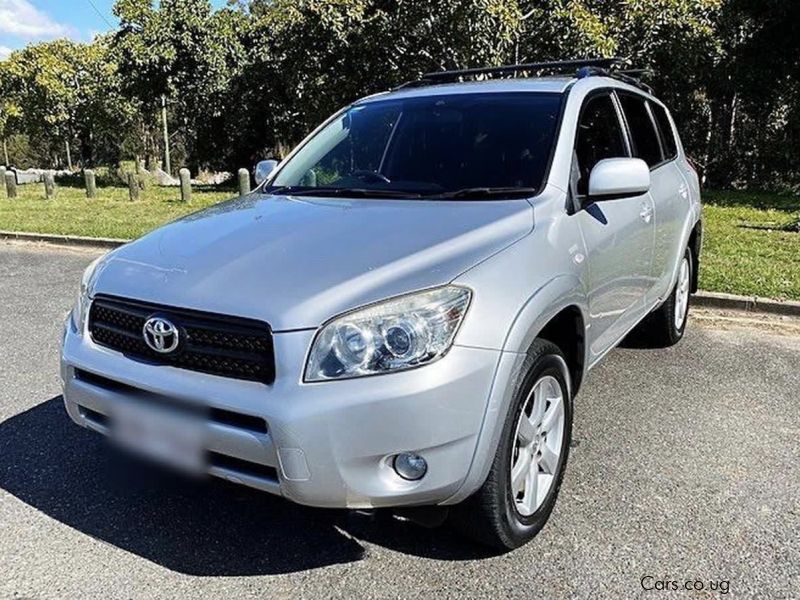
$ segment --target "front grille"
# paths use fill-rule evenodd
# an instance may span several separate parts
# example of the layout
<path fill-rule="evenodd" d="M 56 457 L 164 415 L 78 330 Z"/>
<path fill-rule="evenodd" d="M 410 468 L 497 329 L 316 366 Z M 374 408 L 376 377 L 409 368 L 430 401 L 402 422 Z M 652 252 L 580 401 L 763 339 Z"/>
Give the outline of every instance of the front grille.
<path fill-rule="evenodd" d="M 262 382 L 268 384 L 274 382 L 275 372 L 272 337 L 269 325 L 261 321 L 220 315 L 105 296 L 97 296 L 92 303 L 89 316 L 89 331 L 95 343 L 119 351 L 131 358 L 152 364 L 165 365 L 227 377 Z M 155 352 L 144 342 L 143 329 L 145 322 L 155 315 L 168 319 L 178 328 L 181 342 L 177 349 L 167 354 Z"/>

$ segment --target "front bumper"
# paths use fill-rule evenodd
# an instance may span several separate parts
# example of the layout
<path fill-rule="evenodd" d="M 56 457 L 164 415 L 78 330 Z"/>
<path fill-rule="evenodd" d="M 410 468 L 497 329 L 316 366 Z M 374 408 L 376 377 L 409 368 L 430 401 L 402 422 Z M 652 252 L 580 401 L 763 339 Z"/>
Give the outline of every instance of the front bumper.
<path fill-rule="evenodd" d="M 222 460 L 209 462 L 208 473 L 285 497 L 299 503 L 321 507 L 360 508 L 438 504 L 453 496 L 462 487 L 472 463 L 500 357 L 499 351 L 455 346 L 442 360 L 418 369 L 367 378 L 307 384 L 302 382 L 302 368 L 315 331 L 276 333 L 274 337 L 277 376 L 272 386 L 133 361 L 78 334 L 68 322 L 64 334 L 61 369 L 67 413 L 77 424 L 108 434 L 107 418 L 116 403 L 129 401 L 139 391 L 205 408 L 227 417 L 206 422 L 206 451 Z M 428 461 L 428 472 L 420 481 L 405 481 L 390 467 L 393 456 L 404 451 L 419 453 Z M 267 424 L 263 429 L 251 425 L 262 420 Z"/>

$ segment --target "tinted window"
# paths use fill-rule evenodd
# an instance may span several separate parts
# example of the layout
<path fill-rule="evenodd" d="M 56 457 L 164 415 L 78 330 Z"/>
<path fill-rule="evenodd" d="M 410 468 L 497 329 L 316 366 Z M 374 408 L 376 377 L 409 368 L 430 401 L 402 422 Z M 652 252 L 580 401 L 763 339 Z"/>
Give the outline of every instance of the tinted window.
<path fill-rule="evenodd" d="M 621 102 L 629 127 L 632 139 L 634 156 L 643 159 L 651 168 L 663 161 L 657 133 L 652 120 L 648 112 L 645 99 L 637 96 L 626 94 L 619 94 Z"/>
<path fill-rule="evenodd" d="M 613 102 L 609 94 L 591 98 L 586 104 L 581 114 L 578 130 L 575 149 L 578 174 L 577 193 L 585 196 L 588 192 L 589 175 L 594 166 L 603 159 L 627 156 L 624 141 L 623 131 Z"/>
<path fill-rule="evenodd" d="M 515 188 L 538 189 L 543 183 L 555 139 L 562 99 L 561 94 L 509 93 L 480 93 L 384 100 L 355 105 L 325 127 L 294 156 L 272 182 L 272 187 L 297 186 L 304 188 L 333 187 L 345 190 L 355 188 L 424 195 L 444 194 L 470 188 Z"/>
<path fill-rule="evenodd" d="M 651 102 L 650 105 L 658 125 L 664 150 L 666 154 L 666 159 L 671 159 L 677 157 L 677 145 L 674 133 L 666 109 L 661 106 Z"/>

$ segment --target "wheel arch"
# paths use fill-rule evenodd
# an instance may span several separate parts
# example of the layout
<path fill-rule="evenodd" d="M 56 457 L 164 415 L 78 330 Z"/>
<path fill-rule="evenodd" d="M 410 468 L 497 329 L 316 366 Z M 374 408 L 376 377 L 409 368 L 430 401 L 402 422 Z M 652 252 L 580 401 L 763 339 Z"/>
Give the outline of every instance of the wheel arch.
<path fill-rule="evenodd" d="M 535 293 L 520 311 L 506 340 L 503 350 L 507 352 L 526 353 L 536 338 L 546 339 L 560 348 L 568 363 L 574 396 L 583 379 L 587 362 L 587 345 L 586 341 L 588 306 L 582 283 L 575 275 L 564 275 L 553 279 Z"/>
<path fill-rule="evenodd" d="M 688 245 L 691 254 L 693 266 L 692 270 L 691 293 L 697 293 L 699 286 L 700 257 L 702 242 L 702 221 L 698 220 L 691 231 L 689 238 Z"/>
<path fill-rule="evenodd" d="M 582 383 L 586 361 L 586 338 L 585 322 L 583 314 L 577 305 L 571 304 L 560 311 L 547 322 L 537 335 L 535 339 L 544 339 L 556 345 L 561 351 L 567 363 L 570 374 L 573 397 L 578 391 Z"/>
<path fill-rule="evenodd" d="M 671 292 L 677 281 L 681 260 L 685 254 L 686 249 L 690 249 L 692 262 L 692 274 L 691 289 L 692 293 L 697 292 L 699 281 L 699 269 L 700 253 L 702 241 L 702 220 L 694 217 L 694 213 L 691 213 L 687 218 L 683 226 L 680 240 L 680 244 L 676 246 L 676 253 L 674 256 L 671 279 L 667 288 L 668 292 Z"/>

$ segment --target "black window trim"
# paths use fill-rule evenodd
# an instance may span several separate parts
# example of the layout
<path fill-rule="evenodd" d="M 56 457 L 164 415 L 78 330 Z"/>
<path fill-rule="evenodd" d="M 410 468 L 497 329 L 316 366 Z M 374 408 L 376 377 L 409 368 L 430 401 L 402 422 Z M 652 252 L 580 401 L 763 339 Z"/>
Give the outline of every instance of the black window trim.
<path fill-rule="evenodd" d="M 526 198 L 532 200 L 542 194 L 549 184 L 552 171 L 552 167 L 555 160 L 556 153 L 563 127 L 563 123 L 567 105 L 570 89 L 570 87 L 561 92 L 546 92 L 549 93 L 558 93 L 560 96 L 560 103 L 557 115 L 557 121 L 554 130 L 554 137 L 552 141 L 548 158 L 543 175 L 541 183 L 535 194 Z"/>
<path fill-rule="evenodd" d="M 618 96 L 617 96 L 615 88 L 610 91 L 611 99 L 617 113 L 618 120 L 622 131 L 624 143 L 627 151 L 627 157 L 630 158 L 634 156 L 634 147 L 633 142 L 628 130 L 625 114 Z"/>
<path fill-rule="evenodd" d="M 675 147 L 675 154 L 661 162 L 661 165 L 666 164 L 678 158 L 679 154 L 677 134 L 669 111 L 666 106 L 653 100 L 648 98 L 647 101 L 648 108 L 651 114 L 651 118 L 655 121 L 657 132 L 661 141 L 662 147 L 662 155 L 666 157 L 667 153 L 667 148 L 665 140 L 666 133 L 662 131 L 661 125 L 655 115 L 654 106 L 656 106 L 662 109 L 667 117 L 668 122 L 671 129 L 669 133 L 671 133 Z"/>
<path fill-rule="evenodd" d="M 570 170 L 569 194 L 573 200 L 568 201 L 568 214 L 574 214 L 580 210 L 582 203 L 589 195 L 579 195 L 576 189 L 573 189 L 572 175 L 575 165 L 576 153 L 580 124 L 586 109 L 589 102 L 601 96 L 609 96 L 611 100 L 615 110 L 622 135 L 622 139 L 626 154 L 625 158 L 632 158 L 632 148 L 633 148 L 628 135 L 621 106 L 614 93 L 616 88 L 610 87 L 602 87 L 590 91 L 583 99 L 577 118 L 575 132 L 571 145 L 572 149 L 572 158 Z"/>
<path fill-rule="evenodd" d="M 652 111 L 651 103 L 651 99 L 644 95 L 626 89 L 614 88 L 614 93 L 617 98 L 622 114 L 623 122 L 626 135 L 629 141 L 631 150 L 633 149 L 633 138 L 627 117 L 622 109 L 621 102 L 619 96 L 624 95 L 632 96 L 643 100 L 652 125 L 656 134 L 662 159 L 660 162 L 650 167 L 650 171 L 653 172 L 670 163 L 678 159 L 679 153 L 670 158 L 666 158 L 666 151 L 660 128 Z"/>
<path fill-rule="evenodd" d="M 625 147 L 628 158 L 632 157 L 632 151 L 633 147 L 627 134 L 626 124 L 624 120 L 624 115 L 618 100 L 614 95 L 615 88 L 607 87 L 594 89 L 584 97 L 578 115 L 574 137 L 572 141 L 573 152 L 577 145 L 580 123 L 589 102 L 600 96 L 606 95 L 611 97 L 612 103 L 614 105 L 618 120 L 623 136 L 623 144 Z"/>

